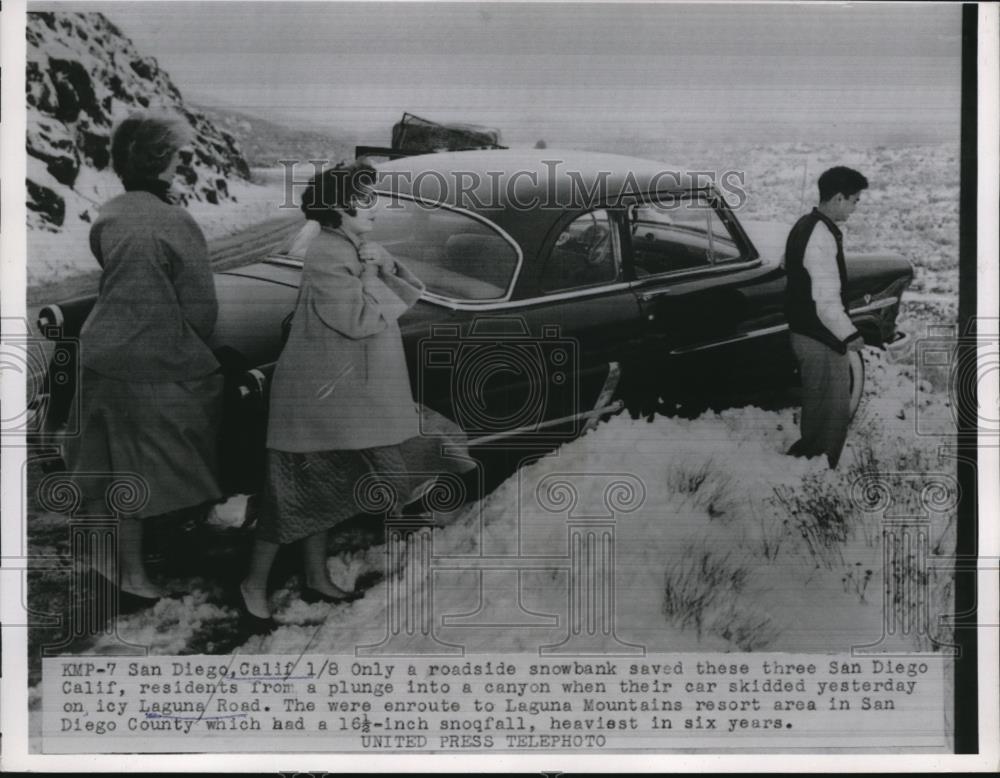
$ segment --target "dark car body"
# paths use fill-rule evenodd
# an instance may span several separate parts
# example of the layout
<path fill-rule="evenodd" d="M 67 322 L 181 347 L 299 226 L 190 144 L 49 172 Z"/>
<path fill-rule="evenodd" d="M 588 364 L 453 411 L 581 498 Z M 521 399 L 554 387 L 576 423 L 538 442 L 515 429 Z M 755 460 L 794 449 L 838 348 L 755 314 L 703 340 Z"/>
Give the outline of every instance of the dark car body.
<path fill-rule="evenodd" d="M 424 296 L 400 321 L 415 399 L 458 422 L 478 446 L 559 444 L 623 405 L 636 413 L 696 411 L 724 398 L 794 384 L 797 379 L 783 310 L 785 282 L 780 253 L 788 227 L 740 222 L 716 189 L 657 162 L 618 155 L 547 151 L 468 151 L 407 157 L 381 164 L 379 190 L 384 206 L 371 236 L 427 283 Z M 263 447 L 268 375 L 280 353 L 284 328 L 296 302 L 302 259 L 277 253 L 258 263 L 216 274 L 220 313 L 212 341 L 231 373 L 227 414 L 227 445 L 241 463 Z M 848 311 L 870 346 L 884 346 L 898 339 L 895 322 L 901 294 L 912 278 L 910 262 L 895 255 L 848 256 Z M 44 325 L 64 338 L 75 336 L 92 301 L 80 300 L 43 310 Z M 237 464 L 232 473 L 232 489 L 252 489 Z M 855 392 L 859 397 L 864 364 L 854 357 Z"/>

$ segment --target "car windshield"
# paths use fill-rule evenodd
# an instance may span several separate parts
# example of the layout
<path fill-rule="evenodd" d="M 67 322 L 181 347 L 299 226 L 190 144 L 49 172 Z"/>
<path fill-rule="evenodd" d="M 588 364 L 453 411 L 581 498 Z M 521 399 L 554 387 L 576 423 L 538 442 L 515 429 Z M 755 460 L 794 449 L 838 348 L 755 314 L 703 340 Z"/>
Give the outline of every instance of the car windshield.
<path fill-rule="evenodd" d="M 466 301 L 488 301 L 504 298 L 511 284 L 518 262 L 518 254 L 513 244 L 490 225 L 466 213 L 421 203 L 404 198 L 380 195 L 378 215 L 369 239 L 380 244 L 418 276 L 430 292 L 445 298 Z"/>

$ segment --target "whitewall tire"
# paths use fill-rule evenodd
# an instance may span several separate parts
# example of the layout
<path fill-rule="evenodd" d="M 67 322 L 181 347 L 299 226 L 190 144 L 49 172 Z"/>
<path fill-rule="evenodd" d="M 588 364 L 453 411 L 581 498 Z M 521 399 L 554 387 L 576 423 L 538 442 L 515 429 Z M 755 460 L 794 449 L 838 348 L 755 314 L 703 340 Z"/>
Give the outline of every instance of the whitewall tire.
<path fill-rule="evenodd" d="M 850 387 L 849 392 L 850 396 L 849 413 L 849 418 L 853 420 L 860 406 L 864 390 L 865 378 L 865 364 L 861 352 L 857 351 L 849 351 L 848 356 L 850 371 Z"/>

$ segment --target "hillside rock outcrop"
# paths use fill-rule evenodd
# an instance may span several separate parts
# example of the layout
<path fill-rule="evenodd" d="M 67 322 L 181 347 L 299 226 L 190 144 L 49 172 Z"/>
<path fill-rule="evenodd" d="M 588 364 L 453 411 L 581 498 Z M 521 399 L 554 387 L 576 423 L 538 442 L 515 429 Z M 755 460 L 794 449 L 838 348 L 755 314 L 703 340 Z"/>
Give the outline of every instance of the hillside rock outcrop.
<path fill-rule="evenodd" d="M 133 111 L 147 109 L 166 111 L 181 115 L 194 129 L 193 156 L 190 163 L 181 167 L 174 189 L 182 202 L 201 201 L 212 203 L 233 199 L 228 182 L 235 178 L 249 180 L 250 171 L 233 134 L 217 127 L 207 116 L 186 106 L 180 92 L 154 58 L 142 55 L 116 25 L 100 13 L 28 12 L 27 17 L 26 97 L 27 119 L 27 200 L 29 228 L 59 230 L 68 219 L 90 221 L 102 201 L 122 190 L 110 168 L 110 135 L 115 124 Z"/>

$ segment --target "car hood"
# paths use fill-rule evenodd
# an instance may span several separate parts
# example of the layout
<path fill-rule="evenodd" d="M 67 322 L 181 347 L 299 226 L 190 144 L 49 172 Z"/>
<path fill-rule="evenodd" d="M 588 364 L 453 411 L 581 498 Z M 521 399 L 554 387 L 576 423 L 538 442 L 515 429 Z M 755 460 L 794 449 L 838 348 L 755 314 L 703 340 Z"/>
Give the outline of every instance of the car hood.
<path fill-rule="evenodd" d="M 849 293 L 852 298 L 866 294 L 876 294 L 904 278 L 907 285 L 913 279 L 913 268 L 910 262 L 898 254 L 868 253 L 864 254 L 849 254 L 845 256 Z"/>
<path fill-rule="evenodd" d="M 912 277 L 913 271 L 910 262 L 899 254 L 891 253 L 867 253 L 846 253 L 845 259 L 852 288 L 856 285 L 866 285 L 871 281 L 879 282 L 886 278 Z M 741 224 L 765 263 L 779 265 L 783 263 L 786 241 L 792 225 L 784 222 L 756 220 L 741 220 Z"/>

